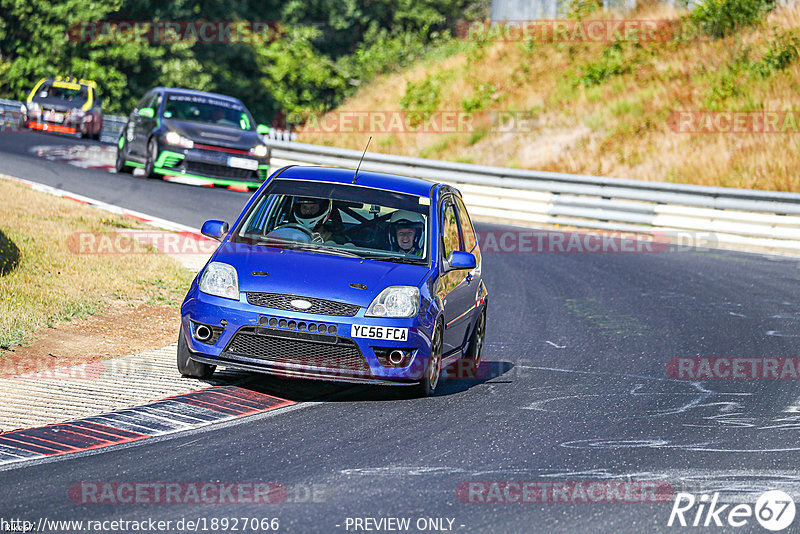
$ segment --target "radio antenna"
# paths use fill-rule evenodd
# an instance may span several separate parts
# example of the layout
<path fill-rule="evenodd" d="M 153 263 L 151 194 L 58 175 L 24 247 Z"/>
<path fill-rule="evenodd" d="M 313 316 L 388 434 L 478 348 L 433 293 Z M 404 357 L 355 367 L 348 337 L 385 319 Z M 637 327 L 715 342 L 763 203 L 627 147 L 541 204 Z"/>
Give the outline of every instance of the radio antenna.
<path fill-rule="evenodd" d="M 356 169 L 355 172 L 354 176 L 351 182 L 351 184 L 355 184 L 357 179 L 358 172 L 360 168 L 361 163 L 362 163 L 372 138 L 372 136 L 370 136 L 366 146 Z"/>

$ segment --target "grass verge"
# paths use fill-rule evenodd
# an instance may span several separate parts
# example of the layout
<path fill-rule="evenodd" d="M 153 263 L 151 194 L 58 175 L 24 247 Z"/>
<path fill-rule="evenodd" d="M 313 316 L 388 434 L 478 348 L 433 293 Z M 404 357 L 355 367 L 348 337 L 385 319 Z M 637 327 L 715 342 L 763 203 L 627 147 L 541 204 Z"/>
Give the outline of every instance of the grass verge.
<path fill-rule="evenodd" d="M 29 344 L 35 340 L 39 329 L 53 326 L 59 322 L 82 318 L 104 311 L 109 302 L 116 300 L 134 306 L 143 302 L 178 307 L 194 276 L 170 257 L 155 252 L 134 254 L 77 254 L 70 251 L 67 240 L 76 232 L 110 233 L 121 228 L 146 228 L 135 220 L 110 214 L 72 201 L 37 192 L 16 183 L 0 179 L 0 198 L 4 199 L 0 215 L 0 302 L 0 351 Z"/>

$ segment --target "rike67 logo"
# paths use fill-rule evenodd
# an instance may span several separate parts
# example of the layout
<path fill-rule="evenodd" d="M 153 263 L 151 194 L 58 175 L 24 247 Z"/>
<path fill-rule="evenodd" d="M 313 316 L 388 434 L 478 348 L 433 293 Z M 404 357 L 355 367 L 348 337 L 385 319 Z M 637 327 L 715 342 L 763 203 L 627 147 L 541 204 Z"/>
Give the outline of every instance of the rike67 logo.
<path fill-rule="evenodd" d="M 794 502 L 791 496 L 781 490 L 771 490 L 760 495 L 754 506 L 749 504 L 719 504 L 719 493 L 714 493 L 712 497 L 704 493 L 698 498 L 689 493 L 680 492 L 676 496 L 669 518 L 667 526 L 690 526 L 741 527 L 747 525 L 754 517 L 763 528 L 772 531 L 781 531 L 789 527 L 794 520 L 796 511 Z"/>

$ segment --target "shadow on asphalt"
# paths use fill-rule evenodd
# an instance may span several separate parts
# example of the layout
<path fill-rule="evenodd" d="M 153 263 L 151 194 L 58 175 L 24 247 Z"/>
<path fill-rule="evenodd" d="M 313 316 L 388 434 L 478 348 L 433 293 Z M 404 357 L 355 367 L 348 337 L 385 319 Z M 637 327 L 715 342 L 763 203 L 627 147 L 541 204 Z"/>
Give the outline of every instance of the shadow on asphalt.
<path fill-rule="evenodd" d="M 352 402 L 375 401 L 408 400 L 412 398 L 410 388 L 403 386 L 383 386 L 351 384 L 277 377 L 268 375 L 252 374 L 236 385 L 273 396 L 298 402 Z M 510 362 L 484 361 L 475 373 L 467 373 L 460 371 L 455 364 L 444 369 L 434 397 L 440 397 L 460 393 L 506 373 L 515 366 Z M 216 375 L 213 382 L 217 385 L 226 385 L 219 380 Z M 241 380 L 241 375 L 237 373 L 235 377 Z"/>

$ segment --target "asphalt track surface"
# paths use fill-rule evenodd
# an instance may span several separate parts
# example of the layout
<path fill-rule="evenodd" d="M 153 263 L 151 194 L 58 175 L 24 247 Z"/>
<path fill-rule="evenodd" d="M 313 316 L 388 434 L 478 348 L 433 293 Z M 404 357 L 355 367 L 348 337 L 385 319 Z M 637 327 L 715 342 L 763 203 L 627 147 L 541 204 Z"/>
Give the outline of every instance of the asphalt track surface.
<path fill-rule="evenodd" d="M 634 254 L 550 254 L 486 253 L 483 270 L 490 297 L 487 344 L 478 378 L 442 381 L 435 397 L 407 400 L 393 390 L 256 378 L 251 387 L 300 403 L 292 407 L 198 430 L 39 463 L 20 464 L 0 471 L 0 519 L 167 520 L 238 517 L 280 518 L 280 532 L 355 532 L 347 518 L 410 518 L 413 533 L 419 518 L 449 518 L 454 532 L 765 532 L 753 518 L 742 528 L 667 528 L 672 503 L 472 503 L 459 500 L 458 485 L 472 481 L 662 481 L 693 494 L 720 492 L 720 502 L 753 504 L 761 492 L 778 488 L 800 498 L 800 384 L 795 380 L 672 380 L 665 369 L 673 357 L 798 357 L 800 349 L 800 261 L 774 256 L 709 250 Z M 209 217 L 232 221 L 246 200 L 246 194 L 123 176 L 44 161 L 27 154 L 30 145 L 81 142 L 42 134 L 9 133 L 0 135 L 0 171 L 196 227 Z M 278 482 L 288 489 L 288 499 L 280 504 L 77 504 L 70 498 L 69 487 L 80 481 L 161 482 Z M 507 227 L 480 225 L 481 230 L 506 231 Z M 800 532 L 798 517 L 786 532 Z"/>

